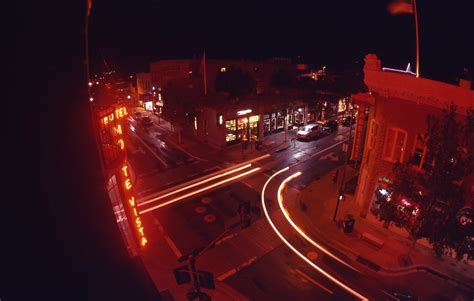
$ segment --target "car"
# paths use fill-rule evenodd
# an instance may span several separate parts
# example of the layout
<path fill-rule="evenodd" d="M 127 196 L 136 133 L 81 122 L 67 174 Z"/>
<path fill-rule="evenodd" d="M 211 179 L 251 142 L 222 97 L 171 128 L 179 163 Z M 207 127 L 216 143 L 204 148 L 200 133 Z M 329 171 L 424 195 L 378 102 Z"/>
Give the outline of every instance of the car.
<path fill-rule="evenodd" d="M 339 124 L 337 120 L 327 120 L 323 121 L 318 121 L 317 123 L 321 126 L 321 130 L 324 132 L 329 133 L 333 133 L 331 132 L 337 131 Z"/>
<path fill-rule="evenodd" d="M 141 117 L 141 121 L 144 125 L 148 126 L 153 124 L 153 122 L 151 118 L 147 116 L 146 116 L 142 118 Z"/>
<path fill-rule="evenodd" d="M 300 140 L 306 140 L 306 141 L 320 137 L 322 133 L 321 132 L 321 128 L 319 125 L 315 124 L 310 124 L 312 125 L 307 125 L 297 132 L 297 139 Z"/>
<path fill-rule="evenodd" d="M 351 123 L 354 124 L 355 124 L 356 121 L 355 118 L 348 116 L 343 118 L 342 117 L 341 124 L 345 127 L 350 127 Z"/>
<path fill-rule="evenodd" d="M 134 112 L 131 116 L 134 120 L 139 121 L 140 121 L 140 120 L 142 116 L 143 115 L 139 112 Z"/>

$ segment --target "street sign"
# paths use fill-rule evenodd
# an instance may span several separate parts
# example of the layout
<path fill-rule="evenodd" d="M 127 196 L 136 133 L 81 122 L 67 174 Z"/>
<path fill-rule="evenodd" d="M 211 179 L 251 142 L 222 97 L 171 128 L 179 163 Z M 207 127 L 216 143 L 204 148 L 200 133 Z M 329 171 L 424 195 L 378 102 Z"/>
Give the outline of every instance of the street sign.
<path fill-rule="evenodd" d="M 177 284 L 179 285 L 192 282 L 191 281 L 191 277 L 190 272 L 187 265 L 185 265 L 174 269 L 173 271 Z"/>
<path fill-rule="evenodd" d="M 198 270 L 197 273 L 198 273 L 199 285 L 204 288 L 211 289 L 215 289 L 214 277 L 212 273 L 205 271 Z"/>

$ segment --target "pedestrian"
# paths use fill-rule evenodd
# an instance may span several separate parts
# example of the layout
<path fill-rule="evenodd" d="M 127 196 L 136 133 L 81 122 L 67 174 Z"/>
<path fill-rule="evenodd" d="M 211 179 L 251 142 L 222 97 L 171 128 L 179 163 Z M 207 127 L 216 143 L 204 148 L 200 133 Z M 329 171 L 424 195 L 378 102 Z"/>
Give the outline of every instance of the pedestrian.
<path fill-rule="evenodd" d="M 333 183 L 336 184 L 338 179 L 339 171 L 340 170 L 336 170 L 333 174 Z"/>

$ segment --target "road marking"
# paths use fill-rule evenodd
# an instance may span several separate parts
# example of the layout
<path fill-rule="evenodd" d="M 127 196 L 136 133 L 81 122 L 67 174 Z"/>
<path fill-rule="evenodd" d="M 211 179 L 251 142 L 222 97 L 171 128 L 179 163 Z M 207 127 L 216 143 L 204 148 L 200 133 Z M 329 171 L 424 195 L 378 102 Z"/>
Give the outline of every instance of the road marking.
<path fill-rule="evenodd" d="M 332 291 L 312 278 L 303 272 L 298 269 L 295 269 L 296 273 L 297 273 L 305 279 L 309 281 L 327 292 L 330 294 L 333 294 L 333 291 Z"/>
<path fill-rule="evenodd" d="M 235 268 L 233 268 L 217 277 L 216 279 L 220 281 L 222 281 L 231 276 L 235 274 L 239 271 L 251 265 L 251 264 L 257 260 L 257 257 L 255 256 L 251 258 L 250 259 L 239 266 Z"/>
<path fill-rule="evenodd" d="M 399 301 L 401 299 L 399 299 L 395 297 L 391 294 L 383 290 L 381 290 L 384 294 L 390 297 L 395 300 Z"/>
<path fill-rule="evenodd" d="M 173 241 L 169 236 L 159 221 L 156 217 L 153 217 L 155 225 L 156 225 L 166 241 L 168 245 L 173 252 L 176 256 L 178 258 L 180 258 L 182 255 L 181 251 L 179 250 Z"/>
<path fill-rule="evenodd" d="M 138 138 L 138 139 L 152 154 L 152 155 L 166 167 L 168 167 L 168 164 L 155 153 L 137 134 L 135 134 L 136 138 Z"/>

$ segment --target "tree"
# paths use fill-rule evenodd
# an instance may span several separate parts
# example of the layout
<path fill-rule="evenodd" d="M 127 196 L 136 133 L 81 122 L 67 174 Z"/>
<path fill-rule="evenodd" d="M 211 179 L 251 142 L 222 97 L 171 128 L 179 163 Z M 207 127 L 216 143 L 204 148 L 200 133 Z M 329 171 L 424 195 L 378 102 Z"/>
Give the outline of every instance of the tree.
<path fill-rule="evenodd" d="M 216 78 L 215 85 L 217 92 L 227 92 L 232 97 L 237 97 L 244 96 L 251 93 L 255 92 L 256 83 L 253 77 L 247 72 L 241 71 L 243 70 L 232 65 L 225 71 L 218 74 Z"/>
<path fill-rule="evenodd" d="M 454 250 L 458 259 L 466 255 L 469 259 L 474 259 L 474 232 L 472 222 L 467 225 L 461 224 L 457 217 L 465 202 L 463 198 L 464 193 L 462 183 L 463 179 L 474 171 L 473 149 L 474 131 L 474 115 L 472 110 L 468 111 L 466 120 L 462 122 L 456 112 L 456 107 L 452 104 L 441 117 L 429 115 L 427 121 L 427 151 L 432 156 L 434 164 L 430 172 L 421 173 L 404 164 L 395 164 L 393 171 L 393 180 L 389 187 L 391 194 L 378 199 L 380 206 L 378 214 L 379 219 L 394 222 L 397 226 L 406 228 L 415 239 L 426 237 L 433 246 L 436 253 L 440 255 L 447 251 Z"/>
<path fill-rule="evenodd" d="M 296 80 L 296 75 L 288 68 L 279 68 L 271 74 L 270 79 L 270 84 L 272 87 L 279 88 L 289 88 L 293 86 L 295 84 Z"/>

